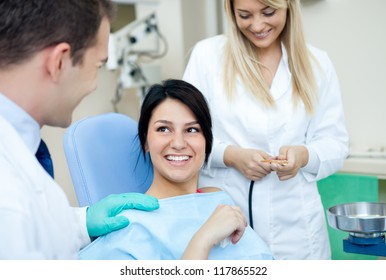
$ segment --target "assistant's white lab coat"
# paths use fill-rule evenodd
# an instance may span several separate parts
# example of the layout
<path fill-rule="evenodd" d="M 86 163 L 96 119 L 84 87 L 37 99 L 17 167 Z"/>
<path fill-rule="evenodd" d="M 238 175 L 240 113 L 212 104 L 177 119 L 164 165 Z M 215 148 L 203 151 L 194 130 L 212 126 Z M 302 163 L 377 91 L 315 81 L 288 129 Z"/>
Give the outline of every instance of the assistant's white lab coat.
<path fill-rule="evenodd" d="M 323 208 L 316 184 L 317 180 L 324 178 L 340 169 L 348 153 L 348 135 L 346 130 L 338 80 L 333 65 L 324 51 L 308 46 L 321 67 L 315 67 L 319 95 L 319 103 L 313 116 L 308 116 L 302 103 L 295 110 L 292 101 L 292 84 L 287 55 L 284 45 L 282 58 L 271 87 L 271 93 L 276 103 L 276 109 L 267 109 L 246 91 L 238 79 L 234 100 L 229 103 L 223 89 L 223 51 L 227 39 L 223 34 L 197 43 L 192 53 L 183 78 L 197 87 L 207 98 L 213 119 L 213 130 L 215 138 L 213 150 L 208 166 L 200 173 L 200 186 L 217 186 L 227 191 L 248 217 L 248 194 L 250 181 L 234 168 L 226 168 L 223 162 L 223 156 L 226 146 L 231 145 L 262 150 L 273 156 L 277 156 L 281 146 L 288 145 L 306 145 L 310 155 L 309 163 L 299 171 L 296 177 L 285 181 L 279 181 L 277 175 L 273 172 L 260 181 L 255 182 L 253 196 L 253 212 L 254 228 L 269 245 L 276 258 L 281 259 L 330 259 L 330 249 Z"/>
<path fill-rule="evenodd" d="M 81 248 L 90 242 L 87 232 L 85 208 L 76 208 L 70 207 L 64 192 L 44 170 L 22 140 L 17 132 L 4 118 L 0 116 L 0 259 L 74 259 Z"/>

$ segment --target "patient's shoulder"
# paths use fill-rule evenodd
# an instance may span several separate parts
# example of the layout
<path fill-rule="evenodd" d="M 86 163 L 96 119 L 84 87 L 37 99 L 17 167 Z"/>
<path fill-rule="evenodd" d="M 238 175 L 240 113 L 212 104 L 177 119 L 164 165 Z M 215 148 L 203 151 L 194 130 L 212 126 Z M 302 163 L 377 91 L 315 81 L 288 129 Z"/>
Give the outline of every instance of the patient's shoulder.
<path fill-rule="evenodd" d="M 221 191 L 223 190 L 217 187 L 204 187 L 200 188 L 200 189 L 202 193 L 206 193 L 215 192 Z"/>

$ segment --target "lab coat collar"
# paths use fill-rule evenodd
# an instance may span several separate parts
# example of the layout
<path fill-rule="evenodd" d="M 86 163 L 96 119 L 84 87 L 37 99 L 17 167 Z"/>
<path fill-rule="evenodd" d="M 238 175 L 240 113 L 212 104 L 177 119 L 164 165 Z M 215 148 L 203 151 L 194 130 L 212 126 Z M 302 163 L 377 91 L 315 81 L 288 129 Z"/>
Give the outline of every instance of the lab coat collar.
<path fill-rule="evenodd" d="M 271 93 L 274 100 L 278 100 L 281 96 L 289 90 L 291 85 L 291 80 L 292 76 L 289 69 L 288 62 L 288 57 L 286 49 L 283 43 L 281 45 L 282 52 L 282 56 L 279 65 L 272 82 L 271 89 Z"/>
<path fill-rule="evenodd" d="M 4 95 L 0 92 L 0 116 L 4 117 L 14 128 L 20 136 L 25 144 L 31 152 L 31 153 L 35 154 L 38 148 L 41 138 L 40 133 L 40 129 L 39 125 L 31 116 L 15 103 L 9 99 Z"/>

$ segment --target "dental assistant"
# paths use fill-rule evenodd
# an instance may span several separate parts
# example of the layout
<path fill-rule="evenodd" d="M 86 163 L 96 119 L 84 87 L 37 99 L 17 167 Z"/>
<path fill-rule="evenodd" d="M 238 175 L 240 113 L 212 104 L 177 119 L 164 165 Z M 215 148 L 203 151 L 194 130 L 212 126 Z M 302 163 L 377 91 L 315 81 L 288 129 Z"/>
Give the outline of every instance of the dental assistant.
<path fill-rule="evenodd" d="M 208 164 L 200 173 L 200 184 L 218 186 L 224 189 L 243 210 L 247 218 L 250 214 L 254 229 L 268 244 L 276 259 L 331 259 L 330 247 L 323 209 L 316 182 L 336 172 L 341 168 L 348 153 L 348 134 L 345 126 L 344 115 L 338 79 L 332 63 L 325 52 L 305 43 L 302 27 L 299 0 L 225 0 L 225 9 L 228 21 L 228 33 L 210 38 L 197 43 L 191 54 L 183 79 L 195 85 L 207 98 L 213 118 L 214 148 Z M 284 165 L 269 161 L 272 159 L 289 161 Z"/>
<path fill-rule="evenodd" d="M 91 239 L 127 226 L 129 219 L 116 216 L 124 209 L 135 208 L 142 210 L 153 210 L 159 207 L 157 199 L 143 194 L 123 194 L 109 196 L 91 206 L 82 208 L 70 207 L 65 194 L 60 187 L 43 168 L 35 157 L 40 141 L 40 128 L 46 125 L 64 128 L 71 123 L 73 111 L 82 99 L 95 89 L 97 72 L 107 59 L 107 50 L 110 25 L 114 10 L 112 2 L 108 0 L 85 0 L 79 1 L 57 0 L 11 0 L 1 0 L 0 5 L 0 259 L 76 259 L 79 250 L 91 242 Z"/>

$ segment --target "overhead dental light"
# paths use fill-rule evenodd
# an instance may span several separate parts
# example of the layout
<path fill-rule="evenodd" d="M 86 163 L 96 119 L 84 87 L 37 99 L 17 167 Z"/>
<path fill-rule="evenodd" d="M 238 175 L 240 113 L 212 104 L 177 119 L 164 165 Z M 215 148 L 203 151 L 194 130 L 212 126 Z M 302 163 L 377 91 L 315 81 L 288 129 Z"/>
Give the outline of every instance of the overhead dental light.
<path fill-rule="evenodd" d="M 165 38 L 158 29 L 157 19 L 155 11 L 145 16 L 128 24 L 115 32 L 111 33 L 109 39 L 109 57 L 106 66 L 107 69 L 120 71 L 118 79 L 117 87 L 115 96 L 112 101 L 115 111 L 117 111 L 116 105 L 121 100 L 124 89 L 135 88 L 142 89 L 142 95 L 150 83 L 143 65 L 144 61 L 148 63 L 156 59 L 163 57 L 167 52 L 168 46 Z"/>

